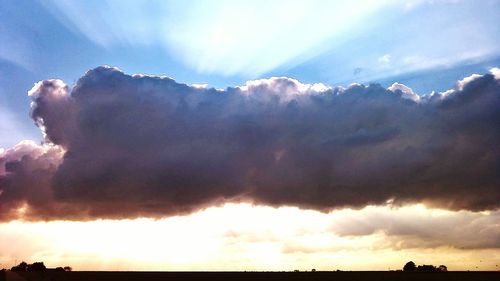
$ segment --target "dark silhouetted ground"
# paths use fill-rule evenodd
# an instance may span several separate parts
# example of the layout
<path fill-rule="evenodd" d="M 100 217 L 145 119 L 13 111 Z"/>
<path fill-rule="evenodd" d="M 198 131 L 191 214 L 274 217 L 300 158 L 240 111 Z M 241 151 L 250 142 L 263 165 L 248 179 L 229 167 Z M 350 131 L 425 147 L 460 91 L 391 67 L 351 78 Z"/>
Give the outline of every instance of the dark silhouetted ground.
<path fill-rule="evenodd" d="M 414 272 L 410 273 L 406 272 L 373 272 L 367 271 L 363 272 L 359 271 L 349 272 L 327 272 L 323 271 L 317 272 L 108 272 L 104 271 L 94 272 L 29 272 L 15 273 L 27 281 L 67 281 L 71 280 L 80 281 L 86 280 L 97 281 L 109 281 L 118 280 L 122 281 L 159 280 L 248 280 L 256 281 L 261 280 L 310 280 L 314 281 L 327 280 L 343 281 L 352 280 L 384 280 L 388 281 L 397 280 L 415 280 L 430 281 L 434 280 L 473 281 L 496 281 L 500 280 L 500 272 Z M 1 277 L 0 280 L 8 280 L 14 276 L 11 274 L 7 274 L 7 279 Z"/>

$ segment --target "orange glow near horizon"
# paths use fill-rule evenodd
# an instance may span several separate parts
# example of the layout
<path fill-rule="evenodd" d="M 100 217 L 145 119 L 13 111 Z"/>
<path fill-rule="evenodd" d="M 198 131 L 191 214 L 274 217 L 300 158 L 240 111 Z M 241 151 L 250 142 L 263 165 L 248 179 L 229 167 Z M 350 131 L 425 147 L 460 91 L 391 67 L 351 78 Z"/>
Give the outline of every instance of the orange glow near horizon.
<path fill-rule="evenodd" d="M 433 232 L 444 231 L 435 225 L 449 225 L 452 229 L 460 221 L 473 221 L 474 227 L 491 217 L 490 213 L 457 212 L 429 209 L 420 204 L 396 208 L 385 206 L 369 206 L 360 210 L 344 209 L 326 213 L 289 207 L 276 208 L 243 204 L 227 204 L 220 207 L 212 207 L 190 215 L 158 219 L 144 218 L 116 220 L 31 222 L 15 221 L 0 224 L 0 267 L 9 268 L 22 260 L 29 262 L 43 261 L 50 267 L 69 265 L 76 270 L 298 270 L 337 270 L 377 270 L 400 269 L 409 259 L 418 264 L 447 265 L 450 270 L 498 270 L 496 264 L 500 263 L 500 254 L 497 248 L 472 248 L 471 244 L 460 245 L 460 238 L 469 239 L 468 228 L 458 229 L 455 236 L 449 233 L 439 233 L 447 237 L 429 237 Z M 387 229 L 370 226 L 372 217 L 378 217 Z M 422 238 L 404 233 L 405 227 L 423 235 L 427 244 L 422 244 Z M 414 221 L 409 224 L 404 219 L 414 216 Z M 484 236 L 484 243 L 488 243 L 489 236 Z M 448 243 L 441 242 L 448 239 Z"/>

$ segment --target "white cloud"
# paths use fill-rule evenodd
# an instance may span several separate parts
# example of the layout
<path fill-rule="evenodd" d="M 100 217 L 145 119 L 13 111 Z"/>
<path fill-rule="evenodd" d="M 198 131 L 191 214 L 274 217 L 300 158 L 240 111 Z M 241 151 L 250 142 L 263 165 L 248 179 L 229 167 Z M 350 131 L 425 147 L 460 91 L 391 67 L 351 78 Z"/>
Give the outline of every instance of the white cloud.
<path fill-rule="evenodd" d="M 405 85 L 395 82 L 397 83 L 394 83 L 387 89 L 394 92 L 399 91 L 401 91 L 401 97 L 407 99 L 413 100 L 413 101 L 417 102 L 420 100 L 420 96 L 414 93 L 412 89 Z"/>
<path fill-rule="evenodd" d="M 490 71 L 491 74 L 494 75 L 495 79 L 500 80 L 500 68 L 494 67 L 495 68 L 491 68 Z"/>
<path fill-rule="evenodd" d="M 378 58 L 378 62 L 384 66 L 388 65 L 391 61 L 391 56 L 390 54 L 386 54 Z"/>

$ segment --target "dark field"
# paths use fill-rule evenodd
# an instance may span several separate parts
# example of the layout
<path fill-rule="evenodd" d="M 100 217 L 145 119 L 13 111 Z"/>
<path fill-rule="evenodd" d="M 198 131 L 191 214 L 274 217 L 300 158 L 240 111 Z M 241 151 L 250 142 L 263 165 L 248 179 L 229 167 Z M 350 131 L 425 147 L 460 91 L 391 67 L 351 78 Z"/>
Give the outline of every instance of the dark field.
<path fill-rule="evenodd" d="M 454 280 L 486 281 L 493 280 L 497 281 L 500 280 L 500 272 L 415 272 L 411 273 L 403 272 L 372 272 L 368 271 L 364 272 L 360 271 L 350 272 L 106 272 L 102 271 L 98 272 L 24 272 L 15 277 L 11 271 L 6 273 L 7 277 L 3 276 L 1 280 L 56 281 L 74 280 L 78 281 L 89 280 L 96 281 L 103 280 L 147 280 L 222 280 L 337 280 L 341 281 L 346 280 L 385 280 L 389 281 L 394 280 Z M 18 278 L 22 276 L 23 280 Z"/>

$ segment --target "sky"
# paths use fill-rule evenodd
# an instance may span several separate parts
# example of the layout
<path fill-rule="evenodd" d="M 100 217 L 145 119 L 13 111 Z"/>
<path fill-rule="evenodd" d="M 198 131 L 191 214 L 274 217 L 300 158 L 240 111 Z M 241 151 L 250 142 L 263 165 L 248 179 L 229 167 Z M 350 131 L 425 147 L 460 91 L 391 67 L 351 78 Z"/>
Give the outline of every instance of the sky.
<path fill-rule="evenodd" d="M 500 258 L 500 150 L 500 24 L 500 0 L 319 1 L 15 1 L 0 0 L 0 249 L 0 267 L 8 268 L 21 261 L 43 261 L 50 266 L 70 265 L 77 270 L 337 270 L 376 270 L 399 269 L 410 259 L 419 264 L 446 264 L 450 270 L 499 270 Z"/>

